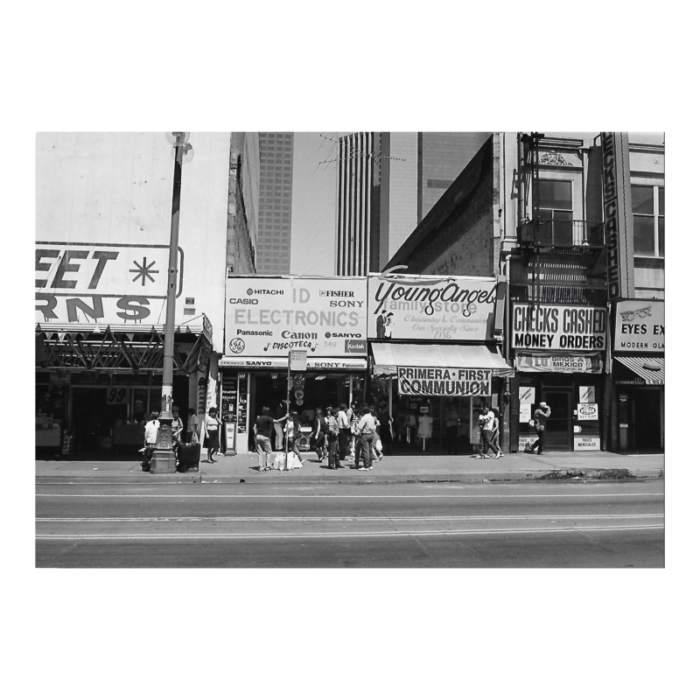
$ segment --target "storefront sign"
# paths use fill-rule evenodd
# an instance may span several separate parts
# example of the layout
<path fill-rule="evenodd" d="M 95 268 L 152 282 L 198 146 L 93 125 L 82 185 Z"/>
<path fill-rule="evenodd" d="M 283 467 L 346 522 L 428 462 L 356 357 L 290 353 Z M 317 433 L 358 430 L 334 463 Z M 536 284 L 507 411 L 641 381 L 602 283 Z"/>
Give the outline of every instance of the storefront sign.
<path fill-rule="evenodd" d="M 119 323 L 148 320 L 153 323 L 162 310 L 167 292 L 167 280 L 169 245 L 128 245 L 42 242 L 35 245 L 36 323 Z M 179 270 L 183 267 L 180 259 Z"/>
<path fill-rule="evenodd" d="M 455 340 L 473 340 L 482 341 L 492 338 L 492 329 L 497 293 L 497 281 L 491 278 L 442 277 L 424 276 L 412 278 L 372 276 L 368 277 L 368 339 Z"/>
<path fill-rule="evenodd" d="M 228 278 L 225 329 L 225 355 L 231 357 L 286 357 L 290 350 L 306 350 L 309 360 L 315 356 L 322 357 L 362 356 L 367 354 L 367 292 L 365 279 L 345 278 L 249 278 Z"/>
<path fill-rule="evenodd" d="M 533 356 L 516 354 L 516 369 L 521 372 L 547 372 L 571 374 L 572 373 L 583 373 L 600 374 L 602 370 L 602 357 L 598 352 L 591 356 Z"/>
<path fill-rule="evenodd" d="M 520 435 L 519 438 L 518 452 L 524 452 L 526 447 L 530 447 L 537 441 L 538 437 L 537 435 Z"/>
<path fill-rule="evenodd" d="M 634 300 L 625 300 L 617 303 L 615 313 L 615 330 L 614 351 L 630 351 L 643 350 L 647 352 L 665 352 L 665 305 L 663 301 Z"/>
<path fill-rule="evenodd" d="M 530 404 L 534 403 L 535 399 L 535 387 L 524 387 L 520 386 L 519 389 L 519 399 L 521 404 L 526 403 Z"/>
<path fill-rule="evenodd" d="M 289 360 L 289 370 L 292 372 L 305 372 L 307 368 L 307 354 L 305 350 L 290 350 L 288 358 Z"/>
<path fill-rule="evenodd" d="M 287 357 L 224 357 L 219 360 L 219 367 L 230 368 L 262 369 L 277 370 L 287 370 L 288 362 Z M 359 371 L 367 369 L 367 360 L 363 358 L 321 358 L 307 357 L 307 370 L 344 370 Z"/>
<path fill-rule="evenodd" d="M 595 403 L 595 386 L 579 386 L 579 403 Z"/>
<path fill-rule="evenodd" d="M 452 396 L 456 397 L 487 396 L 491 394 L 491 383 L 492 371 L 483 369 L 442 368 L 414 367 L 397 367 L 399 394 L 418 396 Z"/>
<path fill-rule="evenodd" d="M 586 404 L 579 403 L 577 409 L 578 420 L 581 421 L 586 420 L 597 421 L 599 418 L 598 408 L 598 404 L 594 403 Z"/>
<path fill-rule="evenodd" d="M 588 436 L 574 435 L 574 451 L 600 451 L 600 437 L 596 436 Z"/>
<path fill-rule="evenodd" d="M 629 148 L 627 133 L 601 133 L 603 179 L 603 195 L 608 287 L 608 297 L 611 302 L 634 294 L 634 265 L 632 245 L 632 207 L 630 177 Z"/>
<path fill-rule="evenodd" d="M 520 416 L 518 421 L 521 423 L 527 423 L 531 420 L 532 416 L 532 403 L 527 403 L 525 404 L 521 403 L 519 409 Z"/>
<path fill-rule="evenodd" d="M 603 307 L 584 307 L 545 305 L 514 304 L 512 318 L 512 348 L 517 349 L 556 350 L 602 350 L 606 349 L 607 325 L 607 309 Z"/>

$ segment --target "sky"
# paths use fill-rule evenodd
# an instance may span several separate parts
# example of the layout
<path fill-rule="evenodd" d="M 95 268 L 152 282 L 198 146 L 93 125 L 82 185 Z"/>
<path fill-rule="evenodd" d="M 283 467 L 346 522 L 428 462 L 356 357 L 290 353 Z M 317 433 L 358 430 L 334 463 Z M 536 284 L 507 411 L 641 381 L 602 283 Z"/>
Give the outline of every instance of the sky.
<path fill-rule="evenodd" d="M 334 275 L 335 239 L 335 213 L 337 164 L 325 162 L 337 158 L 337 138 L 350 132 L 295 132 L 292 208 L 291 274 Z M 635 133 L 644 140 L 657 143 L 663 142 L 664 135 L 660 133 Z M 592 138 L 598 132 L 549 132 L 564 137 L 580 137 L 584 134 Z M 631 141 L 635 140 L 632 132 Z"/>

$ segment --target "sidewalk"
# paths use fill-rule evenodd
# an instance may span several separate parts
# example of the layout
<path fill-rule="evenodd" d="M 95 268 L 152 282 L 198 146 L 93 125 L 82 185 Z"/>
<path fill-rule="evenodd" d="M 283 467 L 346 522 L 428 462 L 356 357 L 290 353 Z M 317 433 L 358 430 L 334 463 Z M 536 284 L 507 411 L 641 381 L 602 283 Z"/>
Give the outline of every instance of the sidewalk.
<path fill-rule="evenodd" d="M 315 453 L 306 453 L 303 469 L 284 472 L 274 470 L 260 473 L 257 469 L 257 455 L 218 456 L 216 464 L 201 462 L 199 471 L 172 474 L 155 475 L 142 471 L 137 458 L 129 461 L 78 462 L 74 461 L 36 461 L 36 483 L 109 483 L 239 483 L 243 480 L 247 483 L 406 483 L 422 481 L 449 481 L 464 482 L 542 480 L 564 478 L 604 479 L 639 478 L 663 478 L 665 468 L 664 455 L 622 455 L 604 452 L 595 453 L 551 452 L 540 456 L 525 453 L 507 454 L 501 459 L 475 459 L 468 456 L 421 455 L 389 456 L 376 463 L 371 471 L 356 471 L 348 460 L 344 460 L 345 469 L 329 470 L 317 462 Z"/>

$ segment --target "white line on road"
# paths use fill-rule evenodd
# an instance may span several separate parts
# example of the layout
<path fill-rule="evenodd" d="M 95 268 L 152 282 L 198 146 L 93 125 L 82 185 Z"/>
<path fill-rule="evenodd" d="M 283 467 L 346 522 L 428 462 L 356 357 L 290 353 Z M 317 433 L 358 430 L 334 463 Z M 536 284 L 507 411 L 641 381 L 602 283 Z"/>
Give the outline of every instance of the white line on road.
<path fill-rule="evenodd" d="M 201 516 L 114 517 L 84 518 L 70 517 L 36 518 L 36 523 L 106 523 L 135 522 L 197 522 L 202 521 L 225 522 L 332 522 L 407 521 L 415 522 L 432 521 L 532 520 L 546 520 L 555 521 L 564 520 L 595 519 L 600 520 L 619 519 L 664 518 L 664 514 L 606 514 L 560 515 L 543 514 L 545 515 L 435 516 Z"/>
<path fill-rule="evenodd" d="M 396 494 L 386 495 L 376 494 L 354 495 L 332 494 L 180 494 L 176 495 L 160 494 L 42 494 L 36 493 L 36 498 L 106 498 L 110 499 L 125 498 L 138 498 L 153 499 L 157 498 L 172 499 L 431 499 L 499 499 L 530 498 L 613 498 L 664 497 L 665 493 L 624 493 L 558 494 L 414 494 L 406 495 Z"/>
<path fill-rule="evenodd" d="M 264 533 L 242 534 L 159 534 L 155 535 L 143 534 L 91 534 L 37 535 L 36 540 L 197 540 L 292 539 L 332 539 L 401 537 L 454 536 L 540 534 L 566 533 L 573 534 L 580 532 L 663 530 L 663 525 L 640 525 L 636 526 L 545 528 L 537 528 L 445 531 L 441 530 L 415 531 L 336 533 L 300 533 L 274 534 Z"/>

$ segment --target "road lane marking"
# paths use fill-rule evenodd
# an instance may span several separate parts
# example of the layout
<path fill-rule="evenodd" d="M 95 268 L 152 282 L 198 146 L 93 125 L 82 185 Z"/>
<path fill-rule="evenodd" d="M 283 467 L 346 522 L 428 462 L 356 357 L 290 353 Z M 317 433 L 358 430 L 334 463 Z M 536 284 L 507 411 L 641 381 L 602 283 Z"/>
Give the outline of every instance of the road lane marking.
<path fill-rule="evenodd" d="M 396 494 L 386 495 L 376 494 L 354 495 L 332 494 L 178 494 L 174 495 L 162 494 L 46 494 L 36 493 L 36 498 L 104 498 L 115 499 L 119 498 L 210 499 L 346 499 L 428 499 L 432 498 L 455 499 L 471 499 L 548 498 L 612 498 L 665 497 L 665 493 L 618 493 L 608 494 L 602 493 L 580 494 L 443 494 Z"/>
<path fill-rule="evenodd" d="M 454 536 L 539 534 L 593 532 L 639 531 L 648 530 L 664 530 L 664 525 L 631 525 L 629 526 L 597 527 L 539 528 L 513 528 L 509 529 L 453 530 L 401 531 L 342 533 L 258 533 L 244 534 L 240 533 L 194 534 L 87 534 L 37 535 L 35 540 L 197 540 L 292 539 L 340 539 L 363 538 L 410 537 Z"/>
<path fill-rule="evenodd" d="M 36 523 L 107 523 L 136 522 L 252 522 L 334 522 L 409 521 L 415 522 L 428 521 L 447 521 L 516 520 L 546 520 L 555 521 L 562 520 L 595 519 L 601 520 L 619 519 L 664 518 L 665 514 L 611 514 L 545 515 L 495 515 L 445 516 L 200 516 L 105 517 L 73 517 L 35 518 Z"/>

